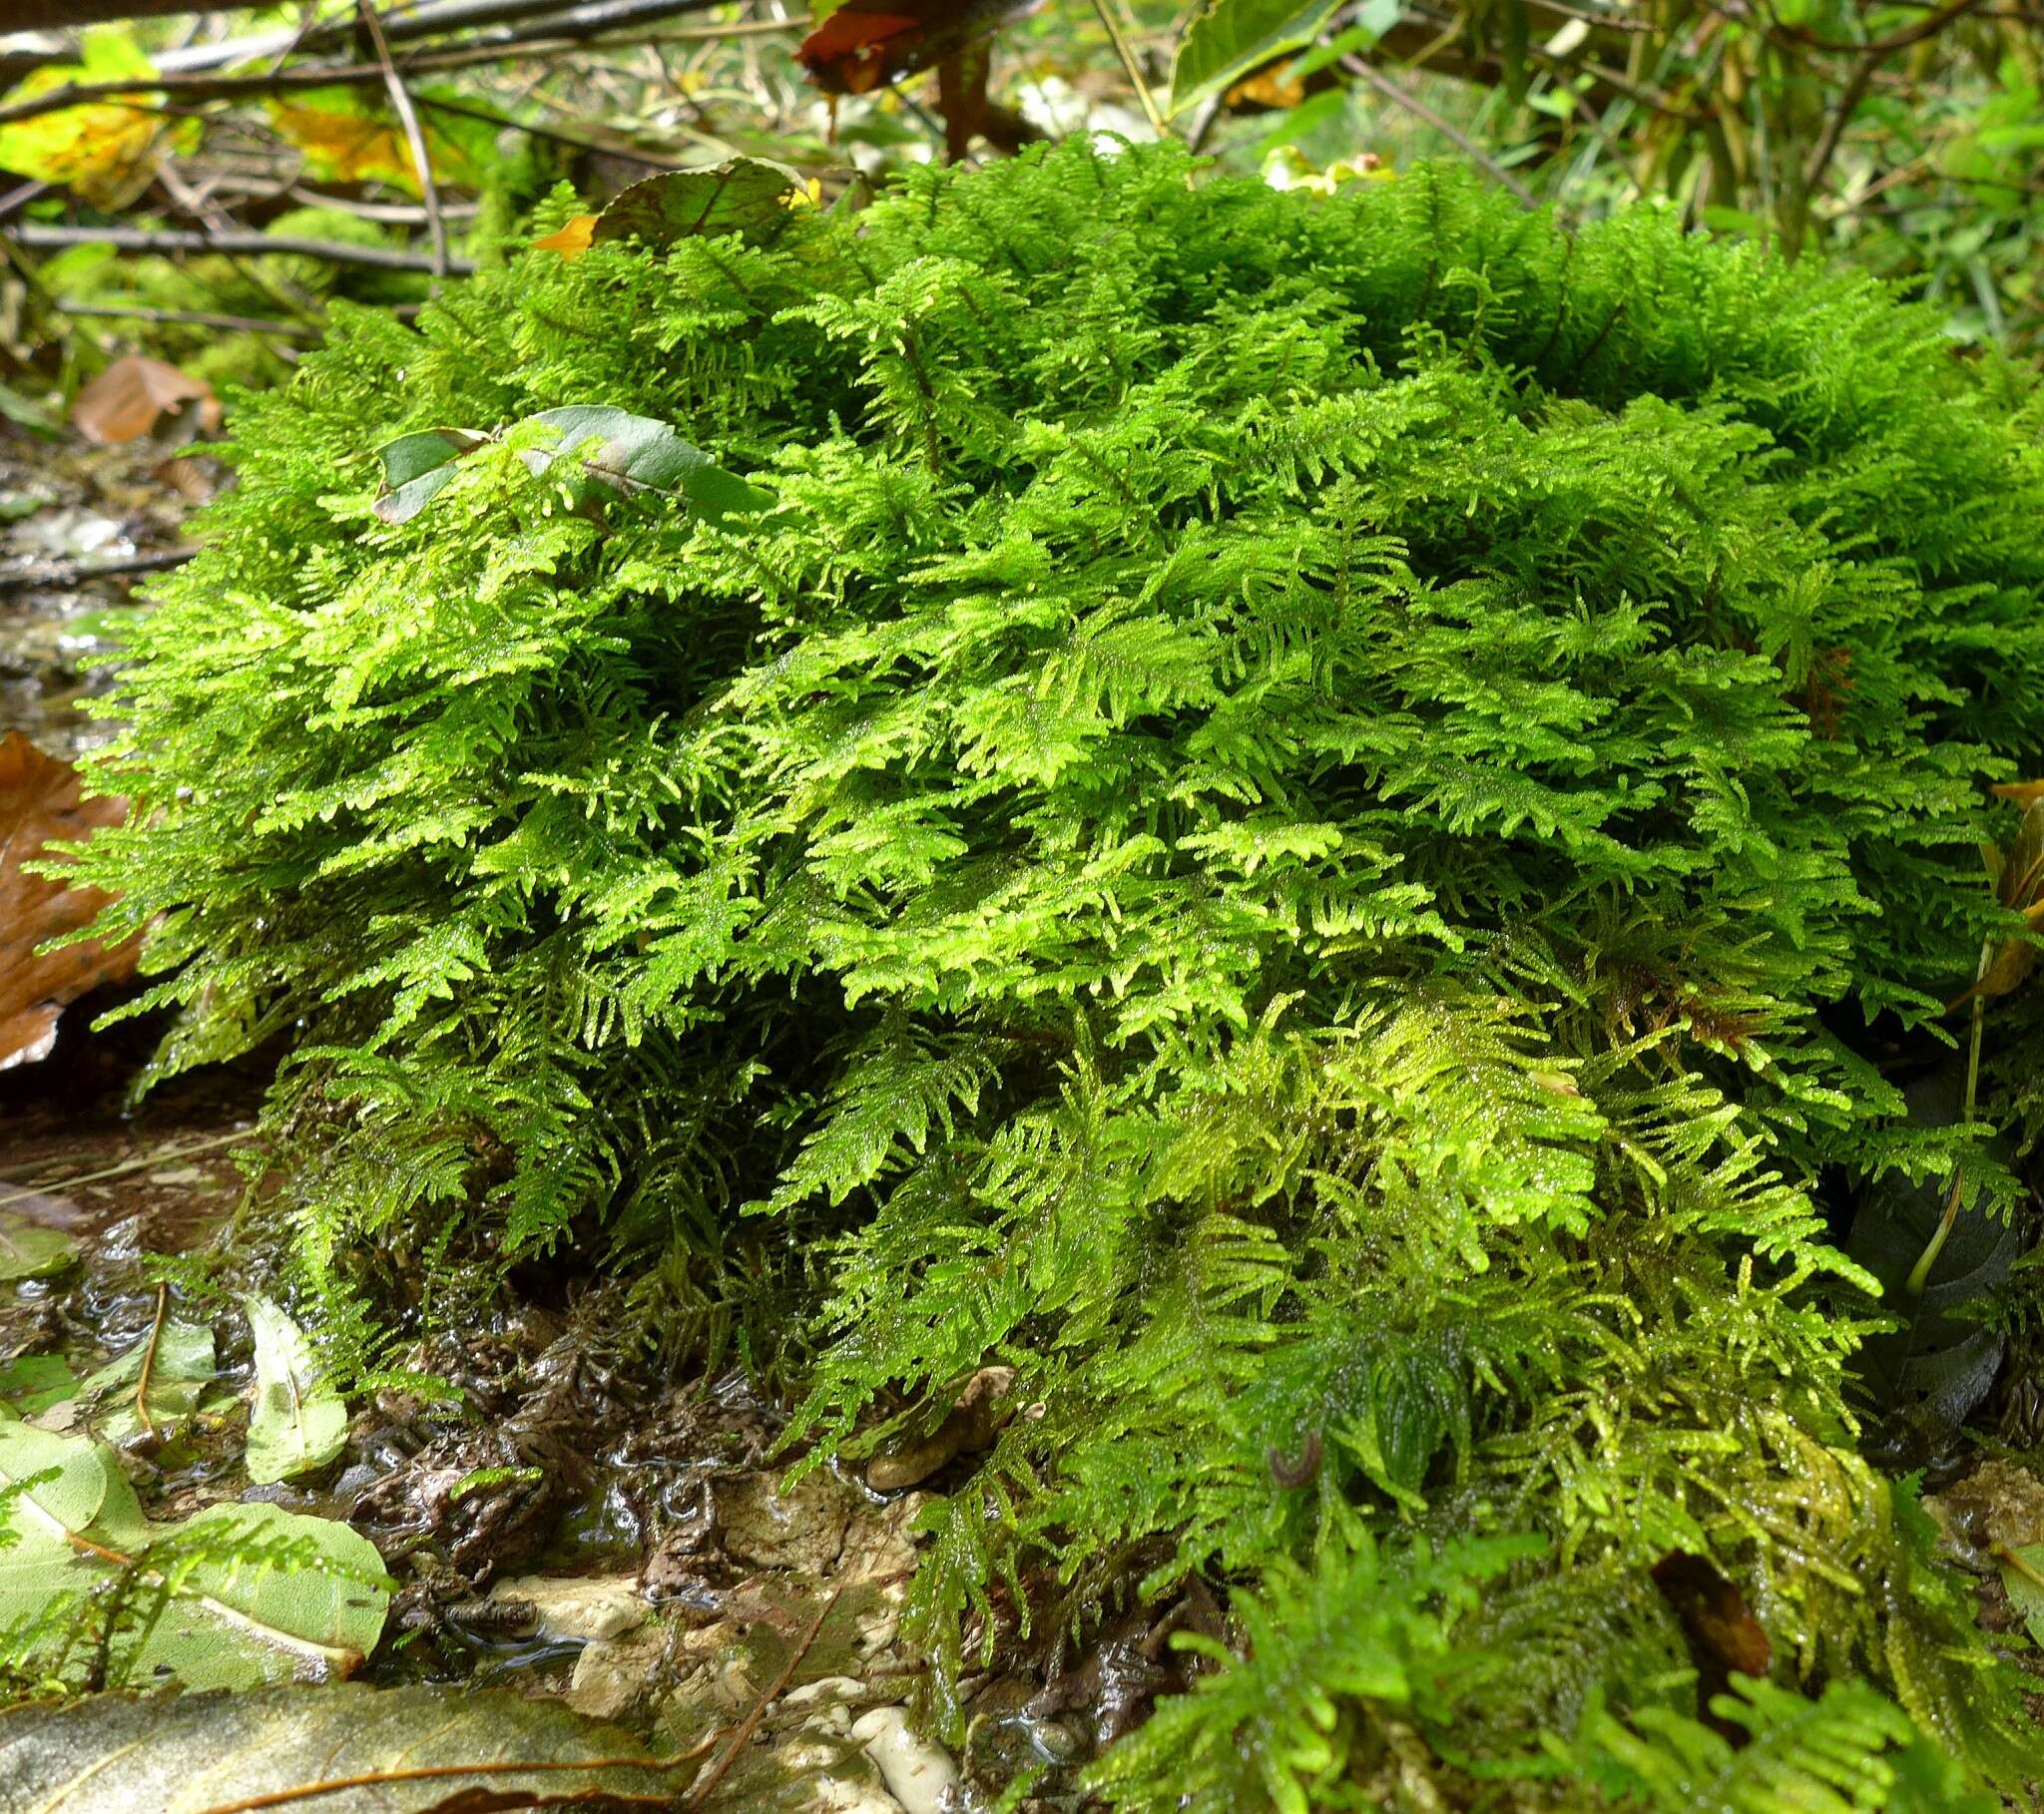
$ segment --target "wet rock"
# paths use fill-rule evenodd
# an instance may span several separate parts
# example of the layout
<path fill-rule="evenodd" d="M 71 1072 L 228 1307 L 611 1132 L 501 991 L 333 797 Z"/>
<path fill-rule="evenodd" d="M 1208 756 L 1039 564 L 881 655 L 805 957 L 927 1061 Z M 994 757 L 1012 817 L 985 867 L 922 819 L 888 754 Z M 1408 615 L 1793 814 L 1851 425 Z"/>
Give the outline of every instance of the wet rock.
<path fill-rule="evenodd" d="M 888 1492 L 922 1483 L 960 1455 L 980 1452 L 990 1444 L 1014 1408 L 1009 1399 L 1016 1375 L 1013 1367 L 991 1366 L 978 1370 L 961 1390 L 953 1406 L 937 1429 L 906 1444 L 896 1452 L 876 1458 L 867 1468 L 867 1484 L 875 1491 Z"/>
<path fill-rule="evenodd" d="M 598 1718 L 617 1718 L 650 1696 L 663 1680 L 667 1634 L 658 1626 L 638 1628 L 620 1637 L 588 1641 L 577 1658 L 564 1699 L 577 1710 Z"/>
<path fill-rule="evenodd" d="M 530 1604 L 536 1615 L 535 1633 L 543 1639 L 570 1640 L 614 1639 L 644 1624 L 652 1615 L 633 1576 L 562 1578 L 526 1576 L 498 1583 L 490 1594 L 491 1601 L 522 1601 Z"/>
<path fill-rule="evenodd" d="M 1986 1462 L 1945 1492 L 1925 1499 L 1922 1506 L 1939 1524 L 1947 1552 L 1963 1566 L 1980 1574 L 1997 1569 L 1996 1548 L 2021 1549 L 2044 1541 L 2044 1484 L 2014 1462 L 1998 1459 Z"/>
<path fill-rule="evenodd" d="M 958 1769 L 945 1751 L 911 1731 L 905 1709 L 897 1706 L 875 1709 L 852 1723 L 850 1733 L 877 1765 L 889 1794 L 907 1814 L 942 1814 L 948 1793 L 958 1787 Z"/>
<path fill-rule="evenodd" d="M 850 1490 L 828 1475 L 817 1471 L 782 1494 L 771 1475 L 748 1475 L 716 1487 L 723 1548 L 733 1560 L 761 1568 L 787 1569 L 819 1577 L 832 1569 L 841 1555 L 855 1503 Z"/>

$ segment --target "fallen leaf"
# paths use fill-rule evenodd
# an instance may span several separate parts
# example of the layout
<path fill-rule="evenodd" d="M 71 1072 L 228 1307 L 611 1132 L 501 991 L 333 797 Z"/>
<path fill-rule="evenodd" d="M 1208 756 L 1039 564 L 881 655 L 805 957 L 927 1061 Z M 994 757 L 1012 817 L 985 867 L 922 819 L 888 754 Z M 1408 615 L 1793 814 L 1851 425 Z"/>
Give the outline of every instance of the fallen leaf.
<path fill-rule="evenodd" d="M 5 1209 L 0 1209 L 0 1282 L 48 1276 L 67 1269 L 78 1257 L 78 1242 L 66 1232 L 36 1223 Z"/>
<path fill-rule="evenodd" d="M 566 1806 L 673 1809 L 681 1783 L 622 1728 L 587 1719 L 561 1704 L 502 1689 L 423 1685 L 382 1689 L 352 1684 L 147 1698 L 101 1694 L 53 1712 L 31 1706 L 0 1714 L 0 1775 L 14 1806 L 54 1814 L 208 1814 L 225 1806 L 303 1804 L 321 1814 L 392 1814 Z"/>
<path fill-rule="evenodd" d="M 118 358 L 80 391 L 72 407 L 72 421 L 89 440 L 104 445 L 130 441 L 152 433 L 162 418 L 189 402 L 198 403 L 201 423 L 210 432 L 221 424 L 221 407 L 210 386 L 167 362 L 143 354 L 129 354 Z"/>
<path fill-rule="evenodd" d="M 146 1580 L 153 1575 L 169 1587 L 165 1603 L 133 1649 L 117 1650 L 121 1679 L 140 1684 L 169 1677 L 189 1688 L 249 1688 L 292 1679 L 324 1681 L 342 1679 L 360 1666 L 381 1635 L 390 1593 L 379 1555 L 366 1538 L 340 1521 L 289 1513 L 271 1504 L 218 1504 L 161 1533 L 155 1528 L 135 1564 Z"/>
<path fill-rule="evenodd" d="M 85 1610 L 113 1604 L 134 1614 L 107 1634 L 100 1652 L 109 1681 L 148 1684 L 172 1678 L 189 1686 L 249 1688 L 293 1678 L 334 1679 L 357 1667 L 380 1637 L 390 1588 L 374 1546 L 348 1525 L 259 1504 L 217 1505 L 180 1524 L 150 1524 L 106 1444 L 21 1423 L 0 1423 L 0 1488 L 12 1488 L 0 1510 L 0 1629 L 61 1644 L 75 1639 Z"/>
<path fill-rule="evenodd" d="M 518 426 L 534 423 L 558 432 L 555 446 L 524 448 L 518 457 L 536 474 L 550 472 L 562 452 L 580 452 L 582 474 L 616 492 L 666 492 L 710 519 L 759 511 L 772 502 L 771 495 L 716 465 L 706 453 L 683 440 L 669 424 L 605 406 L 570 406 L 537 413 Z M 475 431 L 438 428 L 401 437 L 379 450 L 386 488 L 372 508 L 380 520 L 395 524 L 410 520 L 454 475 L 459 457 L 492 439 Z"/>
<path fill-rule="evenodd" d="M 244 1300 L 255 1343 L 256 1395 L 248 1442 L 247 1465 L 252 1482 L 271 1484 L 312 1472 L 334 1459 L 345 1445 L 348 1416 L 342 1398 L 319 1371 L 304 1333 L 274 1302 L 253 1295 Z"/>
<path fill-rule="evenodd" d="M 161 1437 L 171 1435 L 194 1417 L 204 1388 L 217 1376 L 212 1327 L 166 1320 L 152 1342 L 147 1336 L 82 1383 L 77 1394 L 87 1422 L 105 1440 L 117 1446 L 144 1430 L 136 1399 L 146 1358 L 150 1367 L 146 1399 L 150 1424 Z"/>
<path fill-rule="evenodd" d="M 1034 11 L 1040 0 L 847 0 L 802 41 L 794 53 L 820 91 L 829 95 L 864 94 L 936 64 L 1007 23 Z"/>
<path fill-rule="evenodd" d="M 31 1418 L 75 1396 L 78 1383 L 68 1362 L 58 1355 L 30 1355 L 18 1357 L 0 1368 L 0 1400 L 20 1418 Z"/>
<path fill-rule="evenodd" d="M 133 972 L 139 942 L 132 940 L 110 951 L 96 941 L 74 944 L 40 955 L 39 945 L 89 925 L 111 898 L 98 889 L 68 886 L 61 878 L 31 875 L 24 868 L 52 840 L 81 840 L 96 829 L 121 823 L 127 802 L 106 796 L 82 801 L 77 774 L 70 764 L 43 754 L 23 732 L 11 731 L 0 739 L 0 1069 L 45 1058 L 54 1044 L 62 1007 L 102 983 L 124 979 Z"/>

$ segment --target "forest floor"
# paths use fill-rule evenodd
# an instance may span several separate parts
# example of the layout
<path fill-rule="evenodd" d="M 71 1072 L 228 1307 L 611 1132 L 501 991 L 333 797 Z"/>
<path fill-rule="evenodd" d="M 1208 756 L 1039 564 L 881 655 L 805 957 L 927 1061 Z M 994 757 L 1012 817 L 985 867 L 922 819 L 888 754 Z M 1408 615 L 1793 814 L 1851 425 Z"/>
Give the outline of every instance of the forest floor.
<path fill-rule="evenodd" d="M 260 1501 L 350 1524 L 374 1543 L 397 1588 L 366 1678 L 377 1683 L 508 1684 L 626 1726 L 661 1749 L 732 1731 L 744 1741 L 708 1754 L 685 1806 L 921 1814 L 991 1805 L 993 1787 L 1032 1765 L 1050 1776 L 1130 1718 L 1161 1672 L 1091 1664 L 1051 1676 L 1026 1668 L 967 1681 L 971 1739 L 956 1759 L 910 1729 L 919 1667 L 898 1634 L 919 1507 L 946 1479 L 942 1452 L 887 1493 L 823 1467 L 785 1488 L 779 1412 L 736 1365 L 710 1378 L 660 1380 L 606 1346 L 618 1288 L 593 1281 L 529 1281 L 456 1340 L 415 1348 L 403 1365 L 460 1387 L 457 1410 L 392 1388 L 355 1403 L 342 1455 L 314 1478 L 253 1487 L 242 1464 L 252 1349 L 231 1293 L 271 1283 L 280 1178 L 253 1162 L 266 1070 L 260 1062 L 199 1071 L 132 1100 L 161 1022 L 92 1028 L 134 985 L 103 985 L 68 1008 L 46 1058 L 0 1070 L 0 1213 L 69 1237 L 76 1261 L 57 1273 L 0 1284 L 0 1395 L 44 1430 L 80 1430 L 76 1383 L 173 1320 L 215 1326 L 218 1383 L 181 1436 L 120 1444 L 120 1461 L 152 1519 L 186 1518 L 215 1503 Z M 24 441 L 0 445 L 0 731 L 23 730 L 46 755 L 71 760 L 102 733 L 83 703 L 104 685 L 109 633 L 130 605 L 130 578 L 80 578 L 80 568 L 145 562 L 181 544 L 184 518 L 224 480 L 204 455 Z"/>

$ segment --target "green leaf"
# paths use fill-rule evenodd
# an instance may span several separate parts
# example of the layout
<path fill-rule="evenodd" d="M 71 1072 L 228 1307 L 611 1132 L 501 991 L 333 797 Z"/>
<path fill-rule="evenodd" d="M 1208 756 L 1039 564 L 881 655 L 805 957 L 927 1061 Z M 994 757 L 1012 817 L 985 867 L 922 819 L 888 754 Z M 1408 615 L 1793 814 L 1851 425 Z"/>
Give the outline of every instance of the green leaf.
<path fill-rule="evenodd" d="M 772 503 L 772 494 L 749 484 L 715 464 L 709 455 L 682 439 L 670 424 L 605 406 L 577 405 L 540 412 L 518 425 L 537 424 L 560 431 L 558 445 L 521 447 L 520 458 L 536 474 L 549 472 L 562 454 L 580 451 L 587 476 L 620 492 L 652 491 L 674 495 L 708 518 L 757 513 Z M 372 508 L 379 520 L 394 524 L 410 520 L 454 477 L 460 457 L 492 439 L 474 430 L 435 429 L 402 436 L 378 449 L 386 488 Z"/>
<path fill-rule="evenodd" d="M 140 1561 L 166 1595 L 161 1611 L 124 1662 L 126 1678 L 138 1685 L 166 1672 L 189 1688 L 247 1687 L 295 1678 L 327 1679 L 347 1675 L 370 1653 L 381 1633 L 390 1593 L 379 1555 L 370 1542 L 343 1522 L 288 1513 L 272 1504 L 218 1504 L 156 1538 Z"/>
<path fill-rule="evenodd" d="M 739 157 L 709 169 L 662 173 L 626 188 L 601 212 L 591 232 L 592 243 L 637 238 L 649 246 L 663 247 L 683 237 L 738 233 L 754 243 L 769 243 L 794 219 L 792 202 L 807 195 L 799 174 L 777 163 Z"/>
<path fill-rule="evenodd" d="M 246 1459 L 251 1480 L 260 1484 L 275 1483 L 315 1471 L 339 1455 L 346 1439 L 347 1411 L 339 1394 L 320 1375 L 304 1333 L 277 1305 L 254 1294 L 244 1300 L 255 1341 L 256 1395 Z"/>
<path fill-rule="evenodd" d="M 381 520 L 394 524 L 409 520 L 455 475 L 455 463 L 462 454 L 483 443 L 488 438 L 464 429 L 431 429 L 401 436 L 378 449 L 386 490 L 372 508 Z"/>
<path fill-rule="evenodd" d="M 212 1327 L 167 1320 L 158 1333 L 153 1357 L 147 1337 L 88 1378 L 77 1390 L 89 1421 L 104 1439 L 117 1445 L 144 1430 L 135 1399 L 145 1357 L 151 1358 L 147 1406 L 150 1422 L 160 1435 L 168 1435 L 189 1422 L 196 1411 L 204 1389 L 217 1373 Z"/>
<path fill-rule="evenodd" d="M 541 412 L 528 420 L 560 430 L 560 453 L 582 451 L 585 468 L 594 477 L 623 491 L 650 489 L 678 495 L 706 516 L 755 513 L 772 502 L 772 496 L 717 466 L 706 453 L 683 440 L 669 424 L 604 406 L 571 406 Z M 535 447 L 520 454 L 535 473 L 548 470 L 557 454 Z"/>
<path fill-rule="evenodd" d="M 1224 90 L 1261 64 L 1309 44 L 1337 9 L 1340 0 L 1217 0 L 1195 20 L 1180 46 L 1173 69 L 1168 113 L 1176 114 Z"/>
<path fill-rule="evenodd" d="M 231 1803 L 298 1801 L 312 1783 L 395 1771 L 477 1765 L 471 1772 L 333 1791 L 303 1803 L 318 1814 L 379 1814 L 460 1805 L 513 1808 L 574 1802 L 671 1808 L 683 1779 L 659 1769 L 630 1734 L 577 1713 L 560 1702 L 528 1698 L 511 1690 L 415 1685 L 383 1690 L 351 1684 L 273 1687 L 235 1695 L 200 1693 L 169 1700 L 100 1694 L 54 1712 L 34 1706 L 0 1715 L 0 1774 L 12 1807 L 35 1808 L 42 1814 L 192 1814 Z"/>
<path fill-rule="evenodd" d="M 0 1424 L 0 1492 L 7 1494 L 0 1511 L 0 1529 L 63 1540 L 67 1534 L 93 1534 L 117 1548 L 128 1542 L 139 1542 L 146 1532 L 139 1504 L 111 1451 L 91 1438 L 47 1432 L 25 1423 Z M 5 1568 L 16 1555 L 12 1548 L 0 1552 L 0 1568 Z"/>
<path fill-rule="evenodd" d="M 111 1450 L 87 1437 L 57 1435 L 20 1422 L 0 1423 L 0 1631 L 31 1627 L 57 1597 L 89 1584 L 94 1574 L 116 1566 L 94 1556 L 93 1547 L 127 1557 L 147 1539 L 147 1528 L 132 1488 L 120 1471 Z"/>
<path fill-rule="evenodd" d="M 2025 1546 L 2008 1553 L 2001 1564 L 2001 1577 L 2011 1602 L 2024 1618 L 2032 1639 L 2040 1646 L 2044 1646 L 2044 1543 Z"/>
<path fill-rule="evenodd" d="M 0 1282 L 49 1276 L 67 1268 L 78 1258 L 78 1245 L 74 1237 L 62 1230 L 46 1227 L 0 1209 Z"/>
<path fill-rule="evenodd" d="M 67 1360 L 57 1355 L 30 1355 L 20 1357 L 0 1368 L 0 1400 L 21 1417 L 32 1417 L 76 1395 L 80 1385 Z"/>

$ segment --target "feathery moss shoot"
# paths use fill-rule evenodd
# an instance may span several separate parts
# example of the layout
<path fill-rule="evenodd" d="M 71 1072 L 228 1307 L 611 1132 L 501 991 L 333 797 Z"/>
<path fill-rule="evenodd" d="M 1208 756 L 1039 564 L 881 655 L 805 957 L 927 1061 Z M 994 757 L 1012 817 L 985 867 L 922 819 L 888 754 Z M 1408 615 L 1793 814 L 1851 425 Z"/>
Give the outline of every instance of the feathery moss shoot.
<path fill-rule="evenodd" d="M 137 637 L 103 780 L 143 806 L 90 860 L 183 1016 L 161 1063 L 182 1068 L 289 1035 L 273 1112 L 290 1146 L 303 1264 L 339 1301 L 377 1246 L 570 1258 L 770 1253 L 814 1283 L 804 1327 L 749 1326 L 755 1354 L 800 1339 L 804 1430 L 851 1456 L 938 1418 L 977 1367 L 1015 1367 L 1014 1416 L 969 1484 L 934 1506 L 912 1605 L 940 1724 L 962 1729 L 955 1679 L 1020 1605 L 1051 1626 L 1203 1575 L 1232 1612 L 1213 1673 L 1093 1766 L 1093 1786 L 1122 1810 L 1406 1807 L 1423 1779 L 1450 1805 L 1713 1807 L 1993 1808 L 2043 1757 L 2012 1666 L 1973 1629 L 1971 1591 L 1937 1566 L 1913 1485 L 1875 1464 L 1855 1357 L 1883 1308 L 1841 1247 L 1854 1193 L 1883 1171 L 1938 1183 L 1959 1156 L 1997 1214 L 2020 1194 L 1985 1134 L 1907 1120 L 1897 1055 L 1940 1055 L 1986 936 L 2009 933 L 1980 864 L 2018 818 L 1988 790 L 2044 763 L 2044 407 L 2016 374 L 1956 358 L 1932 317 L 1857 281 L 1706 242 L 1646 210 L 1574 235 L 1440 169 L 1315 200 L 1203 177 L 1178 149 L 1066 147 L 974 173 L 925 170 L 862 215 L 796 218 L 778 237 L 528 252 L 401 325 L 356 311 L 286 389 L 241 403 L 241 487 Z M 574 404 L 658 419 L 766 497 L 732 511 L 564 477 L 532 415 Z M 1772 1677 L 1708 1711 L 1680 1618 L 1649 1573 L 1673 1551 L 1708 1560 L 1741 1589 L 1772 1644 Z M 402 523 L 375 514 L 379 445 L 445 425 L 498 432 Z M 2026 1138 L 2022 1075 L 1990 1064 L 1979 1122 Z M 2037 1022 L 1997 1005 L 1995 1053 Z"/>

